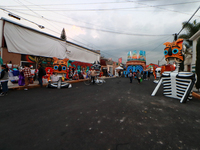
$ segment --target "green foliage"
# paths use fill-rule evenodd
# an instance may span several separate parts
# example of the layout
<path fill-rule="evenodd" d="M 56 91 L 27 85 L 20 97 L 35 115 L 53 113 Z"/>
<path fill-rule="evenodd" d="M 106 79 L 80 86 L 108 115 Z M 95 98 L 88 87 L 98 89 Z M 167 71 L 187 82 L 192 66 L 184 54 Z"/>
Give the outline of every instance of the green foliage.
<path fill-rule="evenodd" d="M 177 38 L 181 38 L 185 39 L 185 42 L 186 40 L 191 47 L 192 45 L 192 41 L 189 41 L 189 38 L 193 36 L 200 28 L 200 23 L 197 23 L 196 20 L 192 23 L 185 24 L 187 23 L 185 22 L 183 22 L 183 26 L 185 26 L 184 29 L 186 32 L 186 34 L 182 34 L 178 36 L 180 37 Z"/>
<path fill-rule="evenodd" d="M 60 36 L 61 39 L 66 41 L 67 37 L 66 39 L 66 35 L 65 30 L 64 27 L 61 33 L 61 38 Z"/>

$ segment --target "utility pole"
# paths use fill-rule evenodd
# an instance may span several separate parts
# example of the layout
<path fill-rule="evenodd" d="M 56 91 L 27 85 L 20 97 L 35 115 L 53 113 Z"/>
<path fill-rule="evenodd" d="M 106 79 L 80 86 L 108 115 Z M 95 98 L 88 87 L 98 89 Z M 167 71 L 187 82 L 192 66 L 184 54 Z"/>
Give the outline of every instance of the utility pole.
<path fill-rule="evenodd" d="M 178 38 L 178 34 L 176 32 L 174 35 L 174 40 L 175 42 Z"/>

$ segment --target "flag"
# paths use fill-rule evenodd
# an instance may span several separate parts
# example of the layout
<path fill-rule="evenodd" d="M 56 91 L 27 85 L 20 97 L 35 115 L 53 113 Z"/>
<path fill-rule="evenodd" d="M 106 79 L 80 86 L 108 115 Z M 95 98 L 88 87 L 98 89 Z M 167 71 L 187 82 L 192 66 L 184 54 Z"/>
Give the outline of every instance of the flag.
<path fill-rule="evenodd" d="M 121 65 L 122 62 L 122 57 L 118 59 L 118 61 Z"/>

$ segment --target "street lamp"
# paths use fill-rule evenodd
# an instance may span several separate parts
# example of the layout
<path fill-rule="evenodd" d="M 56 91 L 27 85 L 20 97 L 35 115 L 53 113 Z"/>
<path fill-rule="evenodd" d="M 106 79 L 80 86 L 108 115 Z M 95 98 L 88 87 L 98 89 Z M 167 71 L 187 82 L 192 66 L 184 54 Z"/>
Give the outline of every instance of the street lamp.
<path fill-rule="evenodd" d="M 14 14 L 11 12 L 3 8 L 0 8 L 1 9 L 7 12 L 8 12 L 8 16 L 12 17 L 18 20 L 24 19 L 25 20 L 34 24 L 38 26 L 39 28 L 44 29 L 45 27 L 36 23 L 25 18 L 19 16 L 15 14 Z"/>
<path fill-rule="evenodd" d="M 10 13 L 7 15 L 16 19 L 21 20 L 21 18 L 13 14 Z"/>

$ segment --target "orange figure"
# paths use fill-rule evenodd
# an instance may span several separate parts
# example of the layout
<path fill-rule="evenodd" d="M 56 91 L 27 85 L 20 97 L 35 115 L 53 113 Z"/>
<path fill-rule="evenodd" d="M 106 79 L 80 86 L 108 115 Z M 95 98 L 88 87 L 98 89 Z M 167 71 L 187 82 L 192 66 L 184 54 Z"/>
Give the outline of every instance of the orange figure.
<path fill-rule="evenodd" d="M 51 67 L 47 67 L 45 68 L 47 79 L 48 82 L 52 80 L 50 78 L 53 73 L 53 69 Z"/>
<path fill-rule="evenodd" d="M 183 60 L 183 39 L 178 39 L 178 40 L 171 43 L 172 42 L 164 42 L 166 43 L 162 44 L 166 46 L 164 50 L 165 60 L 167 61 L 167 65 L 168 64 L 170 60 L 174 60 L 178 63 L 182 62 Z"/>
<path fill-rule="evenodd" d="M 66 58 L 62 60 L 57 59 L 59 58 L 53 57 L 54 60 L 53 65 L 53 69 L 54 73 L 65 74 L 67 73 L 67 63 L 69 59 L 67 58 Z"/>

